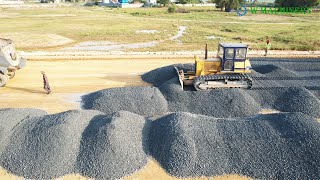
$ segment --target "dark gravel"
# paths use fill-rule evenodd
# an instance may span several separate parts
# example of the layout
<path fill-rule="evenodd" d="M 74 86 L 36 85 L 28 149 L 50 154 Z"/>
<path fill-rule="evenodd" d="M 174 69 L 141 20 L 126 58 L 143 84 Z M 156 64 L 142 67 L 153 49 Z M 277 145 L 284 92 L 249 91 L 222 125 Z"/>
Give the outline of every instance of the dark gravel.
<path fill-rule="evenodd" d="M 320 100 L 311 92 L 304 88 L 290 88 L 286 91 L 285 91 L 283 95 L 278 98 L 274 105 L 275 108 L 280 111 L 285 112 L 301 112 L 314 117 L 320 117 Z"/>
<path fill-rule="evenodd" d="M 176 69 L 175 71 L 174 66 L 178 67 L 178 68 L 183 70 L 186 71 L 194 69 L 194 64 L 173 64 L 175 65 L 171 65 L 155 69 L 151 71 L 146 73 L 141 76 L 142 80 L 151 84 L 153 84 L 153 86 L 159 86 L 163 83 L 177 76 Z"/>
<path fill-rule="evenodd" d="M 270 108 L 285 112 L 302 112 L 314 117 L 320 117 L 319 95 L 320 87 L 320 75 L 315 75 L 309 76 L 298 74 L 302 71 L 294 71 L 295 63 L 302 67 L 307 68 L 313 63 L 316 68 L 320 61 L 313 59 L 300 60 L 278 59 L 252 59 L 253 71 L 251 75 L 254 81 L 252 90 L 227 89 L 219 90 L 213 90 L 208 92 L 202 91 L 194 91 L 193 87 L 188 87 L 182 90 L 178 81 L 176 73 L 173 66 L 175 66 L 186 71 L 194 69 L 193 64 L 179 64 L 164 67 L 153 70 L 143 75 L 142 79 L 158 87 L 165 98 L 160 95 L 159 91 L 155 88 L 153 92 L 149 87 L 139 87 L 117 88 L 99 91 L 88 95 L 83 98 L 84 106 L 87 109 L 94 109 L 109 113 L 121 110 L 129 111 L 146 116 L 160 115 L 168 112 L 188 112 L 216 117 L 243 117 L 252 115 L 258 113 L 263 108 Z M 154 93 L 157 100 L 150 100 Z M 312 93 L 307 91 L 312 90 Z"/>
<path fill-rule="evenodd" d="M 167 102 L 158 88 L 148 87 L 127 87 L 123 88 L 114 88 L 102 90 L 86 95 L 82 97 L 83 103 L 83 108 L 88 109 L 93 109 L 101 111 L 107 114 L 123 110 L 124 111 L 129 111 L 141 115 L 146 116 L 150 116 L 160 114 L 167 112 Z"/>
<path fill-rule="evenodd" d="M 152 123 L 152 128 L 150 136 L 150 151 L 157 161 L 158 160 L 164 169 L 173 176 L 182 177 L 209 176 L 214 176 L 226 174 L 240 174 L 259 179 L 317 179 L 320 175 L 320 124 L 308 116 L 300 113 L 288 113 L 264 115 L 255 116 L 251 118 L 239 119 L 218 119 L 206 116 L 190 114 L 191 113 L 175 113 L 162 117 Z"/>
<path fill-rule="evenodd" d="M 198 114 L 209 115 L 215 117 L 241 117 L 251 115 L 257 113 L 261 107 L 274 109 L 285 112 L 302 112 L 314 117 L 320 117 L 320 106 L 319 102 L 320 96 L 320 74 L 315 73 L 320 67 L 320 59 L 277 59 L 273 58 L 255 59 L 251 61 L 253 68 L 251 75 L 253 78 L 253 88 L 250 90 L 232 90 L 228 89 L 220 90 L 213 90 L 209 92 L 185 92 L 193 88 L 186 88 L 182 91 L 177 79 L 173 66 L 168 66 L 151 71 L 143 75 L 144 79 L 158 87 L 168 101 L 168 109 L 172 112 L 189 112 Z M 184 65 L 176 65 L 181 69 L 190 70 L 194 67 L 189 64 Z M 239 107 L 243 107 L 242 111 Z"/>
<path fill-rule="evenodd" d="M 11 134 L 13 129 L 20 123 L 24 120 L 24 119 L 38 116 L 42 116 L 47 114 L 46 112 L 38 109 L 19 109 L 8 108 L 4 109 L 0 109 L 0 156 L 3 150 L 9 142 L 9 138 Z"/>
<path fill-rule="evenodd" d="M 1 166 L 13 174 L 32 179 L 53 179 L 68 174 L 79 173 L 88 177 L 98 179 L 117 179 L 130 174 L 140 169 L 147 163 L 148 143 L 148 138 L 150 122 L 143 117 L 130 112 L 117 112 L 110 115 L 106 115 L 101 112 L 92 110 L 70 111 L 57 114 L 45 115 L 46 113 L 40 110 L 28 109 L 2 109 L 0 119 L 4 126 L 8 128 L 6 131 L 0 131 L 10 135 L 5 144 L 1 144 L 3 148 L 3 152 L 1 155 Z M 11 119 L 12 124 L 6 122 Z M 21 122 L 16 125 L 12 122 Z"/>
<path fill-rule="evenodd" d="M 191 112 L 191 113 L 207 115 L 215 117 L 241 117 L 253 115 L 257 113 L 261 110 L 260 105 L 248 94 L 244 90 L 238 89 L 228 89 L 209 91 L 186 91 L 182 90 L 177 78 L 174 78 L 161 85 L 159 88 L 164 95 L 168 102 L 169 111 L 174 112 Z"/>
<path fill-rule="evenodd" d="M 289 77 L 293 77 L 297 76 L 297 72 L 296 74 L 294 71 L 286 69 L 282 67 L 270 64 L 266 64 L 268 65 L 263 65 L 253 66 L 254 71 L 259 72 L 257 73 L 264 74 L 266 76 L 278 77 L 281 76 Z"/>
<path fill-rule="evenodd" d="M 81 173 L 82 174 L 87 177 L 92 177 L 96 179 L 118 179 L 132 173 L 141 168 L 147 163 L 147 157 L 146 153 L 147 147 L 148 125 L 144 117 L 128 112 L 122 111 L 124 112 L 117 112 L 110 116 L 104 116 L 98 117 L 91 122 L 83 134 L 82 141 L 80 148 L 80 153 L 78 157 L 78 168 Z"/>
<path fill-rule="evenodd" d="M 7 136 L 7 132 L 8 133 L 16 126 L 25 119 L 28 118 L 33 117 L 46 115 L 47 114 L 45 111 L 37 109 L 30 109 L 24 108 L 26 109 L 20 108 L 22 109 L 16 108 L 17 109 L 11 108 L 7 108 L 5 109 L 0 109 L 0 136 L 1 140 Z"/>
<path fill-rule="evenodd" d="M 26 178 L 41 179 L 50 179 L 69 174 L 74 173 L 74 166 L 78 155 L 81 137 L 84 130 L 94 116 L 101 114 L 97 111 L 68 111 L 62 113 L 30 118 L 26 119 L 14 129 L 10 138 L 10 142 L 1 156 L 1 163 L 4 168 L 15 174 Z"/>
<path fill-rule="evenodd" d="M 304 88 L 300 88 L 290 87 L 292 88 L 284 87 L 278 88 L 268 88 L 255 90 L 246 92 L 251 95 L 255 100 L 259 104 L 266 109 L 274 109 L 283 112 L 301 112 L 314 117 L 320 117 L 320 101 L 315 94 Z"/>

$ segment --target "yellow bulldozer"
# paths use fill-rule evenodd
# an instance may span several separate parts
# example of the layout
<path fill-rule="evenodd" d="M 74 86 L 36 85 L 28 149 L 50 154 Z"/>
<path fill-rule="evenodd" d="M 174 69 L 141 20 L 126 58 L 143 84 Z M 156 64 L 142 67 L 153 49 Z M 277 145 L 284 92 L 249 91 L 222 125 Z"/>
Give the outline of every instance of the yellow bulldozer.
<path fill-rule="evenodd" d="M 251 73 L 251 65 L 249 59 L 246 58 L 247 54 L 248 46 L 244 44 L 240 43 L 219 43 L 218 48 L 217 56 L 212 58 L 208 58 L 208 50 L 206 44 L 205 53 L 205 59 L 201 59 L 195 56 L 195 66 L 194 71 L 189 71 L 185 72 L 175 67 L 175 69 L 177 72 L 182 89 L 184 86 L 193 85 L 196 90 L 207 90 L 219 88 L 243 88 L 250 89 L 252 86 L 252 78 L 247 74 Z"/>

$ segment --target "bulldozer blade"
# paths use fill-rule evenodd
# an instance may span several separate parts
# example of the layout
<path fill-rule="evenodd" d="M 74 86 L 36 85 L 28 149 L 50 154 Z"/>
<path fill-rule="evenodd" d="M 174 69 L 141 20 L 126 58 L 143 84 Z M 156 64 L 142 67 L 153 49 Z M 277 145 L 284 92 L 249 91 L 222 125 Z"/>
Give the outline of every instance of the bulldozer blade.
<path fill-rule="evenodd" d="M 175 69 L 178 76 L 179 80 L 182 90 L 183 90 L 183 73 L 180 72 L 182 71 L 179 71 L 177 67 L 174 66 Z"/>

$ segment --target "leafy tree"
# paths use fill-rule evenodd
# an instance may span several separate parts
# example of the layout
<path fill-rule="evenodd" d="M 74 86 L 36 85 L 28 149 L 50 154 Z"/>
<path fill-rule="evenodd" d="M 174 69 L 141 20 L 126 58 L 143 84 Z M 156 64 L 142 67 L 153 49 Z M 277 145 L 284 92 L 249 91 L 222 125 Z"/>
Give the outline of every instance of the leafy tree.
<path fill-rule="evenodd" d="M 168 12 L 171 13 L 175 13 L 176 12 L 176 8 L 175 4 L 173 4 L 168 8 Z"/>
<path fill-rule="evenodd" d="M 177 1 L 181 4 L 196 4 L 201 3 L 200 0 L 179 0 Z"/>
<path fill-rule="evenodd" d="M 244 0 L 215 0 L 216 5 L 217 3 L 217 8 L 221 8 L 222 11 L 223 9 L 227 12 L 229 12 L 233 9 L 237 9 L 240 5 L 240 4 L 244 2 Z"/>
<path fill-rule="evenodd" d="M 182 4 L 187 4 L 189 2 L 186 0 L 179 0 L 179 3 Z"/>
<path fill-rule="evenodd" d="M 165 6 L 170 3 L 170 0 L 161 0 L 159 1 L 161 5 L 162 4 Z"/>

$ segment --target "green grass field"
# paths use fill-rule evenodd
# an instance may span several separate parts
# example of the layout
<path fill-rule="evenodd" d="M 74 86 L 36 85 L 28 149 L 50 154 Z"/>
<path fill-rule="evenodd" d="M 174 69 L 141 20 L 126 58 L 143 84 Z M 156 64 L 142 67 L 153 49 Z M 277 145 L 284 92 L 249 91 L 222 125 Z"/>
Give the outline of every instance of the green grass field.
<path fill-rule="evenodd" d="M 146 8 L 122 9 L 103 7 L 87 7 L 76 5 L 71 7 L 9 8 L 0 8 L 0 20 L 1 28 L 0 37 L 15 34 L 13 39 L 18 39 L 20 43 L 25 40 L 29 44 L 16 43 L 18 49 L 23 50 L 55 50 L 63 46 L 59 46 L 49 47 L 45 45 L 45 36 L 39 36 L 44 44 L 32 43 L 37 38 L 37 34 L 56 34 L 74 40 L 70 45 L 86 41 L 110 41 L 123 43 L 156 41 L 163 40 L 158 46 L 150 48 L 135 49 L 134 51 L 165 51 L 198 50 L 203 49 L 205 43 L 208 43 L 210 49 L 216 49 L 218 39 L 208 39 L 207 36 L 223 37 L 221 41 L 232 42 L 240 42 L 240 37 L 244 43 L 249 44 L 252 49 L 260 49 L 264 48 L 266 35 L 270 37 L 272 44 L 272 49 L 283 50 L 320 50 L 320 13 L 303 14 L 283 15 L 248 14 L 239 18 L 235 12 L 231 13 L 222 12 L 213 7 L 189 7 L 184 9 L 190 10 L 190 13 L 179 13 L 171 14 L 167 13 L 167 8 Z M 168 39 L 177 33 L 179 26 L 187 26 L 186 33 L 180 39 L 183 43 L 182 45 Z M 142 30 L 145 29 L 157 30 L 161 33 L 153 34 L 136 34 L 136 30 Z"/>

